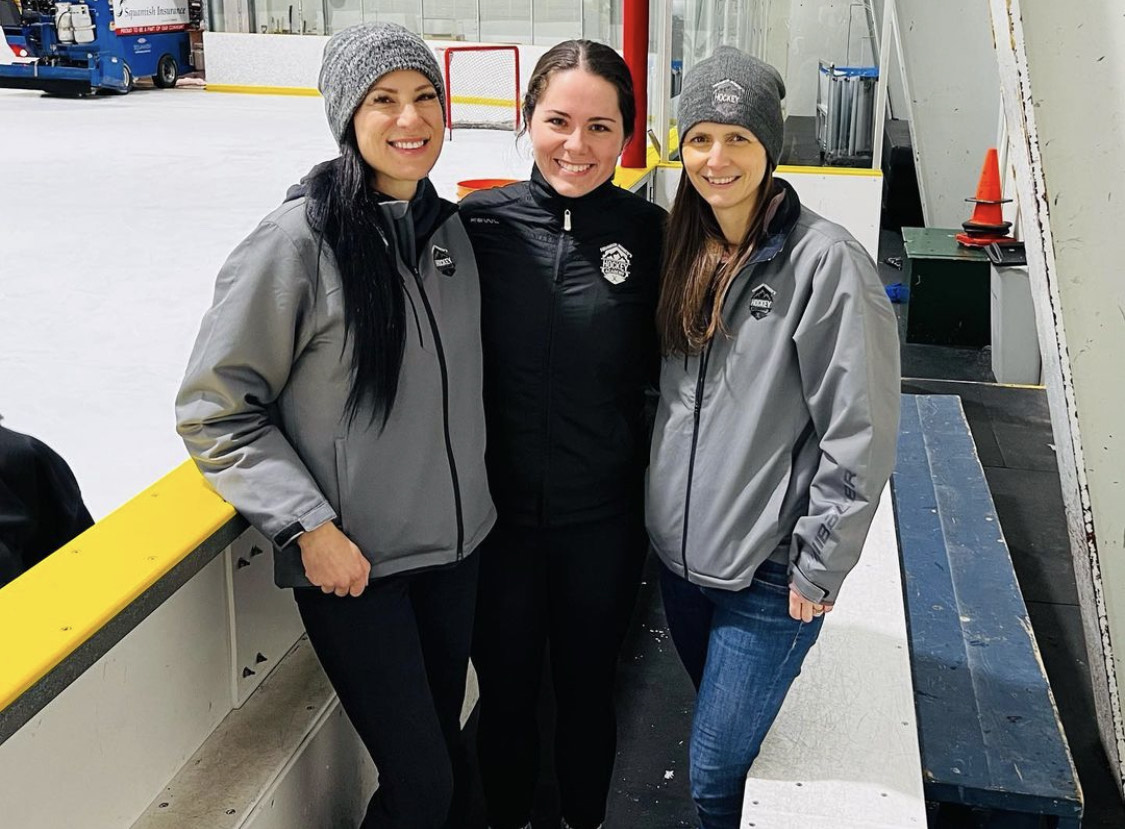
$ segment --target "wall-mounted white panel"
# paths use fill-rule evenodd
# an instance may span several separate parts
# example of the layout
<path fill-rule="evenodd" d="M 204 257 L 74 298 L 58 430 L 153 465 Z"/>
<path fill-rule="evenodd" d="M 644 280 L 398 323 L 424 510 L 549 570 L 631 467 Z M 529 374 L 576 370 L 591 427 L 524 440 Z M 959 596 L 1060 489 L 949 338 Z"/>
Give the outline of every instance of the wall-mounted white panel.
<path fill-rule="evenodd" d="M 916 170 L 926 226 L 958 229 L 972 212 L 964 200 L 975 195 L 985 150 L 996 144 L 996 131 L 1000 108 L 999 83 L 988 8 L 977 0 L 896 0 L 909 103 L 909 117 Z"/>
<path fill-rule="evenodd" d="M 304 90 L 316 90 L 323 50 L 328 37 L 311 35 L 295 36 L 291 35 L 247 34 L 209 31 L 203 34 L 207 66 L 206 77 L 208 85 L 247 87 L 262 87 Z M 519 45 L 520 56 L 521 86 L 526 88 L 526 82 L 539 58 L 546 52 L 549 45 Z M 448 41 L 427 41 L 440 65 L 444 65 L 444 49 L 452 44 Z M 485 44 L 455 44 L 460 45 L 489 45 Z"/>
<path fill-rule="evenodd" d="M 991 0 L 1011 157 L 1016 173 L 1032 289 L 1080 602 L 1101 738 L 1120 788 L 1125 792 L 1125 723 L 1121 695 L 1125 672 L 1120 651 L 1125 641 L 1125 435 L 1122 423 L 1125 398 L 1120 362 L 1125 349 L 1125 283 L 1120 274 L 1125 252 L 1120 203 L 1125 191 L 1125 169 L 1120 160 L 1125 137 L 1125 17 L 1119 0 L 1094 0 L 1081 4 L 1064 4 L 1047 0 Z"/>
<path fill-rule="evenodd" d="M 276 588 L 273 578 L 273 554 L 271 544 L 261 533 L 251 528 L 242 534 L 230 547 L 225 557 L 231 589 L 230 594 L 232 621 L 232 679 L 235 707 L 240 706 L 271 672 L 304 631 L 291 590 Z"/>
<path fill-rule="evenodd" d="M 835 172 L 808 167 L 779 167 L 776 174 L 792 184 L 804 206 L 846 228 L 865 248 L 873 258 L 877 260 L 883 177 L 878 171 L 850 172 Z M 679 166 L 668 165 L 657 168 L 654 189 L 656 203 L 670 210 L 682 172 Z"/>
<path fill-rule="evenodd" d="M 218 556 L 0 747 L 0 825 L 17 829 L 118 829 L 129 826 L 205 739 L 230 709 L 229 642 L 223 561 Z"/>

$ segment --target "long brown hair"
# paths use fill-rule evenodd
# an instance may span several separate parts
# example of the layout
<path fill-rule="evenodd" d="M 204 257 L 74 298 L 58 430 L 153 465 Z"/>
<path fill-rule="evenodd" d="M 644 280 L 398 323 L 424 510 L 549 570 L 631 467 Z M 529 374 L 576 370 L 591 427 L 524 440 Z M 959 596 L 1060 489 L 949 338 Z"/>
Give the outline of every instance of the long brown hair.
<path fill-rule="evenodd" d="M 758 199 L 744 234 L 733 256 L 724 259 L 726 240 L 710 206 L 699 194 L 683 171 L 668 222 L 665 238 L 660 297 L 657 310 L 657 325 L 664 354 L 699 354 L 717 333 L 728 334 L 720 314 L 732 281 L 749 259 L 754 249 L 765 233 L 767 211 L 775 190 L 771 166 L 767 168 L 759 189 Z"/>

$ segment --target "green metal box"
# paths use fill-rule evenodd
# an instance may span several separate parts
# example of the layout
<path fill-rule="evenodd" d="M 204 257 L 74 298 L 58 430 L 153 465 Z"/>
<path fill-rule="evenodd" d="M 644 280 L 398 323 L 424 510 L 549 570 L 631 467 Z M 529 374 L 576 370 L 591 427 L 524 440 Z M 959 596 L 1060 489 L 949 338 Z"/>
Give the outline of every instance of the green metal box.
<path fill-rule="evenodd" d="M 935 228 L 917 228 L 903 227 L 902 231 L 905 249 L 904 276 L 909 288 L 906 342 L 967 347 L 982 347 L 990 343 L 990 271 L 988 258 L 981 250 L 963 247 L 954 238 L 958 230 Z"/>

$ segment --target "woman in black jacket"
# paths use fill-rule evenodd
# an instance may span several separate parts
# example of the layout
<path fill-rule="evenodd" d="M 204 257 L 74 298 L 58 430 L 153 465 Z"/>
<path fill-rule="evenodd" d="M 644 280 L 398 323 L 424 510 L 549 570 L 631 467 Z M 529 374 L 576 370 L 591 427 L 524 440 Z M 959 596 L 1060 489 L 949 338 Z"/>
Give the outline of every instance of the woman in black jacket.
<path fill-rule="evenodd" d="M 529 823 L 539 759 L 536 708 L 544 653 L 548 640 L 557 711 L 555 727 L 556 765 L 564 826 L 593 829 L 602 823 L 616 746 L 613 683 L 617 657 L 633 605 L 647 544 L 643 519 L 643 482 L 649 436 L 645 391 L 654 386 L 659 360 L 654 320 L 665 211 L 611 183 L 618 157 L 632 134 L 635 108 L 629 69 L 615 51 L 603 44 L 573 39 L 556 45 L 542 57 L 530 78 L 523 111 L 536 162 L 530 181 L 473 194 L 462 203 L 461 215 L 472 241 L 481 277 L 488 473 L 499 523 L 481 548 L 481 577 L 473 655 L 481 690 L 479 753 L 491 829 L 516 829 Z"/>

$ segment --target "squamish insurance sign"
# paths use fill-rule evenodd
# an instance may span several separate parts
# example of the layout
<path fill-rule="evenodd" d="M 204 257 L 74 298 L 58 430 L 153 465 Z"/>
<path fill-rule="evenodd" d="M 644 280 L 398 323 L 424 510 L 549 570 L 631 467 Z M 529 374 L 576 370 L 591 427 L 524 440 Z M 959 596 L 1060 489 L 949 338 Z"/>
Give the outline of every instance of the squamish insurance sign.
<path fill-rule="evenodd" d="M 180 0 L 114 0 L 115 32 L 119 35 L 169 32 L 185 30 L 188 26 L 189 20 L 187 3 L 180 4 Z"/>

